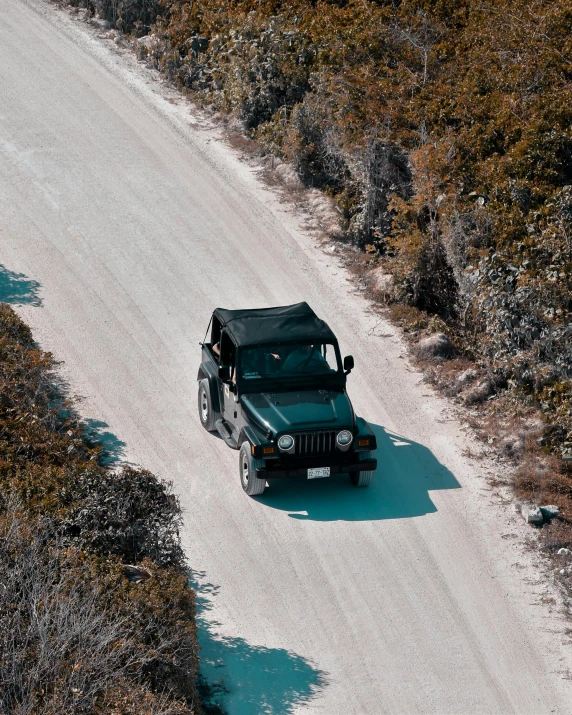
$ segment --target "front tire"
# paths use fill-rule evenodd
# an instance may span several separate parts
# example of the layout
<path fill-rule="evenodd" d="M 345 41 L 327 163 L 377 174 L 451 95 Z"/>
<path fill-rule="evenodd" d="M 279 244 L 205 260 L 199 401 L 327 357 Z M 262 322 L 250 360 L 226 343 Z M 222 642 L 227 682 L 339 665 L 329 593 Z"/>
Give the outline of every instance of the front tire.
<path fill-rule="evenodd" d="M 368 487 L 373 480 L 374 474 L 374 470 L 368 471 L 352 472 L 350 476 L 352 484 L 357 487 Z M 361 461 L 369 460 L 372 456 L 372 452 L 358 452 L 358 460 Z"/>
<path fill-rule="evenodd" d="M 207 431 L 211 432 L 215 431 L 215 427 L 216 415 L 213 409 L 210 392 L 210 388 L 208 379 L 204 379 L 199 382 L 198 391 L 198 407 L 200 420 L 202 425 Z"/>
<path fill-rule="evenodd" d="M 263 479 L 259 479 L 256 475 L 256 468 L 264 466 L 264 460 L 256 459 L 252 456 L 250 442 L 244 441 L 240 449 L 239 466 L 239 474 L 242 487 L 246 494 L 250 496 L 255 496 L 263 493 L 267 482 Z"/>

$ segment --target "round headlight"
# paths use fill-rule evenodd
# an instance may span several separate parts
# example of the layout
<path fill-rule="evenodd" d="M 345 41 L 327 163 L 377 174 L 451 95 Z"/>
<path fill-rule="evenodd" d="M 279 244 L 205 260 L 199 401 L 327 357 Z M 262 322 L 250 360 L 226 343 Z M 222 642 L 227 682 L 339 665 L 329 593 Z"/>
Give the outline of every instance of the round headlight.
<path fill-rule="evenodd" d="M 287 451 L 292 448 L 294 442 L 293 438 L 289 435 L 283 435 L 278 441 L 278 447 L 283 451 Z"/>
<path fill-rule="evenodd" d="M 345 447 L 349 445 L 353 440 L 353 436 L 351 432 L 347 430 L 343 430 L 337 434 L 337 442 L 341 447 Z"/>

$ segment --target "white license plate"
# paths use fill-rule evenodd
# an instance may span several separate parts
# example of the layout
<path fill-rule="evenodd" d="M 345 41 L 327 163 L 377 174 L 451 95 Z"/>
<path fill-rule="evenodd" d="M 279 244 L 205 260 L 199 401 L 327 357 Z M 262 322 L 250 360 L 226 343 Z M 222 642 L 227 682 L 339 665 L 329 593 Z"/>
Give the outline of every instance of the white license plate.
<path fill-rule="evenodd" d="M 322 478 L 330 476 L 330 467 L 326 467 L 322 468 L 309 468 L 307 471 L 307 475 L 308 479 Z"/>

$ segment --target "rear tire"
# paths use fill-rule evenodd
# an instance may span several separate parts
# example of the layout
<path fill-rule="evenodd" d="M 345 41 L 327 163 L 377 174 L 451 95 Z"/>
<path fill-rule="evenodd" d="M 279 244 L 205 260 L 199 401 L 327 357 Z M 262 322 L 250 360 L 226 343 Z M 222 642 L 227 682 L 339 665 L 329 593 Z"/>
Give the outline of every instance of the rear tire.
<path fill-rule="evenodd" d="M 368 487 L 373 480 L 374 474 L 373 470 L 366 471 L 352 472 L 350 478 L 353 485 L 357 487 Z M 361 461 L 369 460 L 372 456 L 372 452 L 358 452 L 358 460 Z"/>
<path fill-rule="evenodd" d="M 202 425 L 207 431 L 211 432 L 215 431 L 216 414 L 213 410 L 209 383 L 208 379 L 204 379 L 199 382 L 198 389 L 198 407 L 200 420 Z"/>
<path fill-rule="evenodd" d="M 239 465 L 239 474 L 242 487 L 246 494 L 250 496 L 254 496 L 262 494 L 266 486 L 266 480 L 260 479 L 256 476 L 256 468 L 264 466 L 264 460 L 260 459 L 256 459 L 252 456 L 250 443 L 246 440 L 241 446 L 240 450 Z"/>

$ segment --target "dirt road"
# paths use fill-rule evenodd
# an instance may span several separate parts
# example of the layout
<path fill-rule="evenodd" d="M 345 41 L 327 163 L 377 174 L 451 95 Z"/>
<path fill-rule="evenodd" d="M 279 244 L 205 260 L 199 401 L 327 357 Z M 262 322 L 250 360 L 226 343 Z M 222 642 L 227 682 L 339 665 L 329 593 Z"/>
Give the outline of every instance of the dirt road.
<path fill-rule="evenodd" d="M 218 137 L 166 88 L 109 47 L 94 31 L 38 0 L 0 0 L 0 298 L 16 304 L 42 345 L 64 361 L 72 391 L 86 396 L 82 410 L 112 450 L 172 481 L 185 509 L 184 541 L 202 605 L 200 614 L 205 675 L 225 682 L 230 715 L 301 712 L 340 713 L 570 713 L 569 648 L 563 645 L 562 624 L 541 600 L 544 593 L 534 559 L 518 545 L 528 528 L 516 522 L 508 508 L 494 505 L 486 480 L 487 463 L 462 456 L 470 443 L 442 400 L 433 395 L 409 365 L 394 327 L 378 323 L 351 289 L 335 258 L 320 251 L 294 215 Z M 202 339 L 213 307 L 248 307 L 286 304 L 306 299 L 337 333 L 344 353 L 356 356 L 348 387 L 357 411 L 375 424 L 380 443 L 378 475 L 371 490 L 354 490 L 345 479 L 278 485 L 256 500 L 245 497 L 238 481 L 237 453 L 200 429 L 196 407 L 196 376 Z"/>

